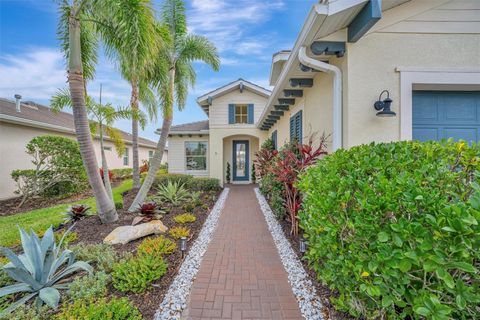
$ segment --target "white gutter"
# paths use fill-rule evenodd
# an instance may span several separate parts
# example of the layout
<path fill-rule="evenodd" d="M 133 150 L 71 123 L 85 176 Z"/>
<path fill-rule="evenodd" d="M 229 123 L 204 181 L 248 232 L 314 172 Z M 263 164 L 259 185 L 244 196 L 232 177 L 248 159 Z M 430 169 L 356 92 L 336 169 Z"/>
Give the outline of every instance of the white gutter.
<path fill-rule="evenodd" d="M 334 65 L 323 62 L 312 58 L 307 55 L 305 46 L 302 46 L 299 50 L 298 58 L 300 62 L 304 65 L 313 69 L 328 73 L 333 74 L 334 77 L 333 82 L 333 151 L 342 148 L 342 79 L 342 73 L 340 69 Z"/>

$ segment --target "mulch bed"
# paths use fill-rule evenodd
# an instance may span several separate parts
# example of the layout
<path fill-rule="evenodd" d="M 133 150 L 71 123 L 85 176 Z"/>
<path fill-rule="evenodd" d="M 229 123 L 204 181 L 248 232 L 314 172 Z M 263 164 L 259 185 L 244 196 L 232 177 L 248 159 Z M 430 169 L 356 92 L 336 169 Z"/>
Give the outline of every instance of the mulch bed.
<path fill-rule="evenodd" d="M 299 232 L 299 237 L 292 236 L 290 232 L 291 228 L 291 224 L 285 220 L 278 221 L 279 222 L 286 237 L 290 243 L 294 251 L 301 262 L 306 272 L 315 288 L 318 295 L 324 307 L 323 311 L 325 319 L 346 320 L 351 320 L 356 319 L 347 314 L 336 310 L 330 302 L 330 297 L 335 296 L 337 293 L 334 292 L 327 287 L 318 282 L 315 271 L 309 267 L 307 260 L 303 258 L 301 251 L 300 253 L 299 243 L 302 236 L 301 229 Z"/>
<path fill-rule="evenodd" d="M 47 208 L 53 206 L 62 204 L 66 204 L 76 202 L 86 199 L 93 196 L 93 191 L 89 189 L 83 192 L 76 193 L 72 195 L 65 197 L 58 197 L 46 198 L 38 197 L 31 199 L 25 203 L 21 206 L 23 207 L 17 208 L 21 201 L 21 197 L 19 197 L 3 200 L 0 201 L 0 216 L 7 216 L 15 214 L 43 208 Z M 116 180 L 112 182 L 112 188 L 118 186 L 122 181 Z"/>
<path fill-rule="evenodd" d="M 110 286 L 109 290 L 111 295 L 122 297 L 128 297 L 140 311 L 145 319 L 152 319 L 170 285 L 178 271 L 182 262 L 181 253 L 177 241 L 177 250 L 173 253 L 164 257 L 168 265 L 167 273 L 158 280 L 153 283 L 151 288 L 142 294 L 124 293 L 117 290 Z M 130 225 L 135 215 L 127 212 L 126 209 L 117 210 L 120 219 L 114 223 L 106 225 L 102 224 L 98 216 L 93 216 L 78 222 L 73 229 L 78 235 L 77 243 L 83 242 L 88 244 L 97 243 L 101 243 L 106 236 L 115 228 L 121 226 Z M 208 208 L 197 207 L 191 213 L 195 215 L 197 219 L 195 222 L 182 225 L 190 229 L 190 236 L 188 240 L 187 248 L 189 249 L 199 234 L 205 221 L 221 191 L 215 193 L 215 197 L 209 193 L 202 194 L 202 201 Z M 145 237 L 128 243 L 124 245 L 119 244 L 113 246 L 119 254 L 128 252 L 135 253 L 138 246 L 142 241 L 149 237 Z M 170 213 L 165 215 L 161 220 L 169 229 L 174 226 L 182 226 L 173 220 L 174 216 L 186 212 L 182 209 L 177 207 L 171 209 Z M 131 191 L 124 194 L 124 208 L 128 208 L 134 198 L 135 193 Z M 168 233 L 163 235 L 170 238 Z M 61 228 L 66 228 L 69 226 L 64 226 Z M 171 240 L 175 241 L 172 237 Z"/>

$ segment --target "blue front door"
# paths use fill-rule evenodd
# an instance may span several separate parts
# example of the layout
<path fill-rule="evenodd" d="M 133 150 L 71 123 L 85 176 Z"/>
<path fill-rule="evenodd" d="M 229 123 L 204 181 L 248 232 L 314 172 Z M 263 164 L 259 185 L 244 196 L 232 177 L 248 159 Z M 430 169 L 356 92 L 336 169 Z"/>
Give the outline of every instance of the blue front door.
<path fill-rule="evenodd" d="M 245 140 L 239 140 L 237 141 L 233 141 L 233 153 L 232 157 L 233 161 L 233 181 L 249 181 L 249 141 Z"/>
<path fill-rule="evenodd" d="M 462 139 L 468 142 L 475 141 L 480 141 L 480 92 L 476 91 L 413 91 L 413 115 L 413 139 L 422 141 L 433 140 L 438 140 L 452 138 L 456 140 Z"/>

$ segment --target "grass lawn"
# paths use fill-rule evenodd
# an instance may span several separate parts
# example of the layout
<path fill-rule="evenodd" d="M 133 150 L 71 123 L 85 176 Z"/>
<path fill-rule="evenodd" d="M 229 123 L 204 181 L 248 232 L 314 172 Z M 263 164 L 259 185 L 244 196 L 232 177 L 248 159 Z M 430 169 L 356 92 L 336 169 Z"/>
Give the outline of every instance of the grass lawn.
<path fill-rule="evenodd" d="M 9 247 L 19 243 L 20 238 L 17 225 L 22 227 L 27 230 L 31 228 L 37 232 L 42 232 L 52 225 L 57 226 L 62 223 L 64 219 L 63 214 L 71 205 L 78 203 L 87 204 L 92 207 L 91 211 L 95 213 L 96 209 L 95 197 L 92 197 L 81 201 L 69 204 L 63 204 L 50 207 L 30 211 L 0 218 L 0 246 Z M 117 203 L 122 201 L 122 193 L 131 189 L 132 187 L 132 179 L 123 181 L 118 187 L 113 188 L 114 202 Z"/>

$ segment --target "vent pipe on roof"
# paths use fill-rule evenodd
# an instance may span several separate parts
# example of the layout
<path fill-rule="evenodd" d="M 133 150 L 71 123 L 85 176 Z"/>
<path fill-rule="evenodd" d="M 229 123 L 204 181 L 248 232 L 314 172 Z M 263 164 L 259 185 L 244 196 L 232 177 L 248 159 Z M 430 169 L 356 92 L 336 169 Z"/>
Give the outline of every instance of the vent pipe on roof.
<path fill-rule="evenodd" d="M 14 96 L 16 100 L 16 110 L 17 112 L 21 112 L 21 102 L 22 96 L 18 94 L 15 94 Z"/>

